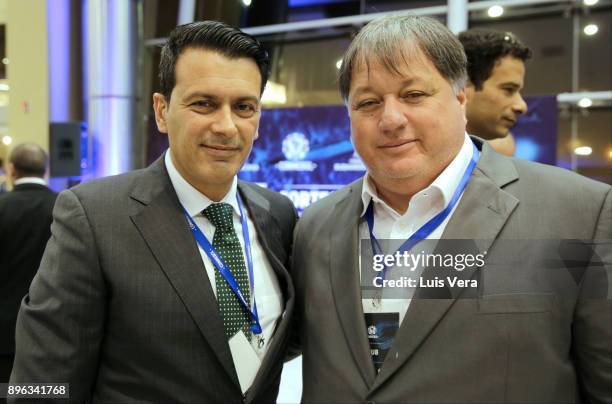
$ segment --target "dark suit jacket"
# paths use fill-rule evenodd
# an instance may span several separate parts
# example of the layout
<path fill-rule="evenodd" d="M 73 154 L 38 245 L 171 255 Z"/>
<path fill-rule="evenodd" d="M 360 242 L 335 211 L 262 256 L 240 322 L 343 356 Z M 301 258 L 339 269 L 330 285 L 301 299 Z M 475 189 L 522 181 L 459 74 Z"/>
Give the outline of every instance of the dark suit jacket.
<path fill-rule="evenodd" d="M 70 382 L 70 400 L 57 402 L 132 403 L 224 403 L 241 402 L 243 398 L 215 298 L 194 239 L 170 181 L 162 157 L 149 168 L 114 177 L 94 181 L 60 193 L 56 204 L 52 234 L 39 271 L 21 308 L 18 320 L 16 355 L 11 381 Z M 294 292 L 287 268 L 296 213 L 290 201 L 277 193 L 240 181 L 238 188 L 257 230 L 257 235 L 278 278 L 285 300 L 285 315 L 278 324 L 270 347 L 247 397 L 248 402 L 275 402 L 294 303 Z"/>
<path fill-rule="evenodd" d="M 478 280 L 478 288 L 420 288 L 411 303 L 381 370 L 377 376 L 372 362 L 362 307 L 358 262 L 358 247 L 362 181 L 357 181 L 313 205 L 303 213 L 295 233 L 293 270 L 297 294 L 297 314 L 301 327 L 303 355 L 303 401 L 307 403 L 355 403 L 360 402 L 393 403 L 493 403 L 612 402 L 612 301 L 606 295 L 611 267 L 612 194 L 610 186 L 586 179 L 565 170 L 501 156 L 477 140 L 482 155 L 461 200 L 443 233 L 442 239 L 473 239 L 476 251 L 487 252 L 483 267 L 456 273 L 460 278 Z M 572 243 L 571 239 L 588 240 L 584 243 Z M 590 245 L 589 240 L 598 240 L 597 246 Z M 588 253 L 591 246 L 598 254 Z M 433 275 L 425 270 L 424 277 Z"/>
<path fill-rule="evenodd" d="M 44 185 L 26 183 L 15 186 L 12 192 L 0 195 L 0 355 L 12 355 L 14 351 L 14 339 L 15 323 L 21 300 L 26 295 L 33 277 L 38 269 L 45 247 L 50 236 L 50 229 L 52 218 L 52 210 L 57 194 Z"/>

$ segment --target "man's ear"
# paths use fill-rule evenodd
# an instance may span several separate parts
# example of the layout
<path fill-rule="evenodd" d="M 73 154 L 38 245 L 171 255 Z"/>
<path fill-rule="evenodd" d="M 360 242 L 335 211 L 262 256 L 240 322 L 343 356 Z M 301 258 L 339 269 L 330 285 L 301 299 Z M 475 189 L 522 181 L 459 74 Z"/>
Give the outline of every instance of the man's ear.
<path fill-rule="evenodd" d="M 7 166 L 7 176 L 11 181 L 11 183 L 15 183 L 14 182 L 17 178 L 17 173 L 13 163 L 8 162 L 6 168 Z"/>
<path fill-rule="evenodd" d="M 476 90 L 476 89 L 473 83 L 469 80 L 466 82 L 465 89 L 465 94 L 467 102 L 469 103 L 472 99 Z"/>
<path fill-rule="evenodd" d="M 169 106 L 165 96 L 160 93 L 153 93 L 153 105 L 155 116 L 156 123 L 159 131 L 162 133 L 168 133 L 166 117 L 166 113 Z"/>
<path fill-rule="evenodd" d="M 461 87 L 456 93 L 456 97 L 461 106 L 465 109 L 465 106 L 467 102 L 466 87 Z"/>
<path fill-rule="evenodd" d="M 461 87 L 456 93 L 456 97 L 460 105 L 460 108 L 462 112 L 464 125 L 467 125 L 466 111 L 467 99 L 467 89 L 466 87 Z"/>

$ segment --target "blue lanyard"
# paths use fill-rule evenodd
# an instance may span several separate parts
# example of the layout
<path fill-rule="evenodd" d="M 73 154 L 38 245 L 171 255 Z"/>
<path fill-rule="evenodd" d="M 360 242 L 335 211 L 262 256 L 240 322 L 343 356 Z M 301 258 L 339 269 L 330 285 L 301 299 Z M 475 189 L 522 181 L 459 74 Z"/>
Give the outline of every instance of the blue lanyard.
<path fill-rule="evenodd" d="M 243 212 L 241 200 L 237 193 L 237 200 L 241 218 L 242 231 L 244 240 L 247 263 L 249 274 L 250 287 L 253 295 L 253 310 L 251 311 L 250 306 L 244 297 L 236 280 L 232 274 L 229 268 L 199 228 L 193 219 L 183 207 L 186 216 L 189 221 L 192 232 L 195 238 L 198 243 L 208 256 L 213 264 L 225 280 L 245 310 L 249 313 L 251 320 L 251 329 L 254 335 L 262 334 L 262 329 L 259 320 L 255 298 L 254 296 L 255 292 L 254 283 L 253 264 L 250 241 L 248 226 L 246 217 Z"/>
<path fill-rule="evenodd" d="M 473 154 L 471 160 L 466 169 L 449 203 L 441 212 L 436 215 L 421 227 L 399 247 L 397 251 L 403 252 L 408 251 L 418 243 L 429 236 L 450 214 L 457 203 L 463 191 L 467 185 L 470 177 L 480 157 L 480 152 L 472 142 L 473 148 Z M 365 213 L 365 218 L 367 222 L 369 230 L 372 249 L 374 254 L 382 254 L 382 249 L 373 232 L 374 228 L 374 214 L 372 201 L 371 200 Z M 385 279 L 387 268 L 385 265 L 382 271 L 381 279 Z"/>

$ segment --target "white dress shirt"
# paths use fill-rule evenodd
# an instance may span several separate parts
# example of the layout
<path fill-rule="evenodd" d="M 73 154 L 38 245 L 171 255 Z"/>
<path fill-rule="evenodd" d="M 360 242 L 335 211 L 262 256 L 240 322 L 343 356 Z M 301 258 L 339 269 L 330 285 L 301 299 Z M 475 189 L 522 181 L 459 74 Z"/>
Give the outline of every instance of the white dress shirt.
<path fill-rule="evenodd" d="M 35 184 L 42 185 L 46 186 L 46 182 L 43 178 L 37 177 L 23 177 L 14 181 L 14 186 L 24 184 Z"/>
<path fill-rule="evenodd" d="M 367 208 L 372 200 L 374 205 L 374 226 L 373 233 L 378 240 L 389 239 L 406 240 L 421 227 L 444 209 L 449 203 L 462 177 L 472 158 L 473 152 L 473 143 L 466 133 L 463 145 L 459 152 L 451 162 L 429 186 L 414 195 L 410 200 L 408 208 L 404 214 L 400 214 L 379 197 L 367 173 L 364 177 L 361 196 L 363 204 L 362 219 L 359 229 L 361 239 L 369 240 L 370 238 L 367 222 L 363 219 Z M 392 312 L 399 312 L 400 325 L 410 305 L 411 299 L 385 299 L 384 294 L 380 303 L 375 303 L 372 298 L 362 299 L 362 305 L 364 313 Z M 451 212 L 441 224 L 429 235 L 427 239 L 440 239 L 449 220 L 459 203 L 461 197 Z M 362 284 L 371 284 L 371 280 L 362 280 Z M 360 245 L 371 245 L 363 242 Z"/>
<path fill-rule="evenodd" d="M 259 319 L 265 341 L 264 345 L 260 350 L 257 346 L 256 338 L 252 338 L 251 345 L 261 360 L 266 353 L 274 332 L 277 320 L 281 317 L 283 310 L 283 298 L 275 273 L 266 257 L 255 228 L 246 208 L 243 202 L 243 212 L 247 217 L 253 261 L 253 269 L 255 293 L 251 292 L 251 308 L 255 298 L 257 305 Z M 174 165 L 169 148 L 165 155 L 165 162 L 171 182 L 183 207 L 194 220 L 207 239 L 212 243 L 215 227 L 202 213 L 204 209 L 214 202 L 197 190 L 183 178 Z M 237 178 L 234 177 L 233 183 L 229 191 L 220 202 L 229 203 L 233 208 L 234 213 L 233 217 L 234 227 L 244 253 L 245 247 L 240 216 L 240 212 L 237 201 Z M 215 267 L 203 249 L 198 245 L 199 251 L 211 285 L 216 298 Z M 241 366 L 252 365 L 241 363 L 241 355 L 236 355 L 232 352 L 233 361 L 237 369 Z"/>

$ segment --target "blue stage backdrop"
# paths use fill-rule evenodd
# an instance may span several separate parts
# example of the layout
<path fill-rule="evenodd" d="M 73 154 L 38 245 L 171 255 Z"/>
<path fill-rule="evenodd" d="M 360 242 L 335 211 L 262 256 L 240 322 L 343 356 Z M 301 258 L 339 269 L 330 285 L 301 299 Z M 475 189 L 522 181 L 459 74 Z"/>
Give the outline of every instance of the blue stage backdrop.
<path fill-rule="evenodd" d="M 365 168 L 359 157 L 355 154 L 350 138 L 350 127 L 346 108 L 342 106 L 266 109 L 262 114 L 259 131 L 260 137 L 255 142 L 252 154 L 240 173 L 239 177 L 281 192 L 292 200 L 300 212 L 310 204 L 363 175 Z M 512 131 L 516 138 L 517 157 L 555 165 L 557 130 L 557 111 L 556 96 L 530 97 L 526 99 L 529 106 L 529 112 L 522 116 Z"/>
<path fill-rule="evenodd" d="M 527 113 L 519 117 L 516 125 L 512 129 L 516 142 L 516 148 L 515 157 L 551 165 L 556 165 L 557 136 L 558 132 L 558 112 L 556 96 L 538 96 L 536 97 L 525 97 L 528 107 Z"/>

